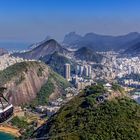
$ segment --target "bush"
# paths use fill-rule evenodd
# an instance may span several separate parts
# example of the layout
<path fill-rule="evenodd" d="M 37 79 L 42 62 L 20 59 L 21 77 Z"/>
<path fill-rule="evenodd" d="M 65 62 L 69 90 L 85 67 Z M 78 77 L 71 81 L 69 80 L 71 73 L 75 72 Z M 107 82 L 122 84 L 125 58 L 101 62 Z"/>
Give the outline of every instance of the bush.
<path fill-rule="evenodd" d="M 24 117 L 20 118 L 16 116 L 17 117 L 14 117 L 11 121 L 12 125 L 13 125 L 21 129 L 26 129 L 28 126 L 29 125 Z"/>

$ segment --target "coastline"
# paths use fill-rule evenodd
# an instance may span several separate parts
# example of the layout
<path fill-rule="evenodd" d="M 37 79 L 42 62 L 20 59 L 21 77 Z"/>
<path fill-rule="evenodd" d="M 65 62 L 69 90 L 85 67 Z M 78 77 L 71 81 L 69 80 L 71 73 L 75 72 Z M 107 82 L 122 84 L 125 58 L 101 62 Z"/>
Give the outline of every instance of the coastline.
<path fill-rule="evenodd" d="M 10 126 L 4 126 L 0 125 L 0 132 L 4 132 L 5 133 L 10 134 L 15 137 L 17 137 L 21 136 L 21 133 L 20 135 L 19 130 Z"/>

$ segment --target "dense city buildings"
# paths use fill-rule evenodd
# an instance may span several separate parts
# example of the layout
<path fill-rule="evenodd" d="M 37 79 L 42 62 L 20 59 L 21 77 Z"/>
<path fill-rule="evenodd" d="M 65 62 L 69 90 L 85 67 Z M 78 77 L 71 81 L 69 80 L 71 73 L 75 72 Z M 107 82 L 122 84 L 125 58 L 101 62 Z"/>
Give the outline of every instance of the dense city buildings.
<path fill-rule="evenodd" d="M 107 81 L 112 82 L 117 80 L 119 82 L 124 85 L 129 86 L 140 86 L 140 82 L 139 78 L 134 77 L 131 75 L 135 75 L 140 74 L 140 58 L 138 57 L 121 57 L 118 53 L 111 51 L 107 51 L 109 52 L 98 52 L 98 54 L 102 54 L 104 56 L 101 62 L 102 63 L 97 63 L 89 61 L 83 61 L 74 59 L 74 60 L 77 64 L 75 67 L 75 73 L 71 72 L 70 69 L 70 64 L 65 64 L 64 69 L 65 69 L 64 73 L 65 73 L 64 77 L 69 81 L 72 81 L 77 88 L 79 89 L 83 89 L 86 85 L 90 85 L 92 83 L 88 82 L 90 83 L 86 82 L 89 80 L 95 81 L 93 82 L 102 80 L 103 81 Z M 130 75 L 132 76 L 128 78 L 128 75 Z M 71 59 L 73 59 L 72 56 Z M 71 74 L 71 78 L 70 76 Z M 127 75 L 127 79 L 126 77 Z"/>
<path fill-rule="evenodd" d="M 10 66 L 15 64 L 18 63 L 26 61 L 36 61 L 34 60 L 29 60 L 17 57 L 14 57 L 9 54 L 5 54 L 5 55 L 0 56 L 0 70 L 3 70 Z"/>

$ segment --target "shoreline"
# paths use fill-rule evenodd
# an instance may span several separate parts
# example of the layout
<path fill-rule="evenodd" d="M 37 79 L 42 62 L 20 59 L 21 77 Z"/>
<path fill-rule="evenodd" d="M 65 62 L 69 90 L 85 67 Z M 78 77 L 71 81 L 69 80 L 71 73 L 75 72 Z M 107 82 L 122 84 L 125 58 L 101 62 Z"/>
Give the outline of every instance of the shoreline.
<path fill-rule="evenodd" d="M 18 129 L 10 127 L 11 126 L 0 126 L 0 132 L 1 132 L 5 133 L 10 134 L 15 137 L 18 137 L 22 135 L 20 134 Z"/>

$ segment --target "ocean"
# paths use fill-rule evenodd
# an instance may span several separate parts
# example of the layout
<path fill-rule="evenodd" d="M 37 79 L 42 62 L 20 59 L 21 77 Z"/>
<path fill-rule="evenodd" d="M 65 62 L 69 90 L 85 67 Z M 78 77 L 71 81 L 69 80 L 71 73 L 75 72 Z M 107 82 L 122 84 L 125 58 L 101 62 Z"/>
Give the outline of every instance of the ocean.
<path fill-rule="evenodd" d="M 0 133 L 0 140 L 15 140 L 13 136 L 9 134 L 1 132 Z"/>
<path fill-rule="evenodd" d="M 14 42 L 6 41 L 8 42 L 4 41 L 6 42 L 0 40 L 0 48 L 3 48 L 9 51 L 9 52 L 14 51 L 20 51 L 29 49 L 29 47 L 31 44 L 32 43 L 28 43 L 24 42 L 26 43 L 22 42 Z"/>

